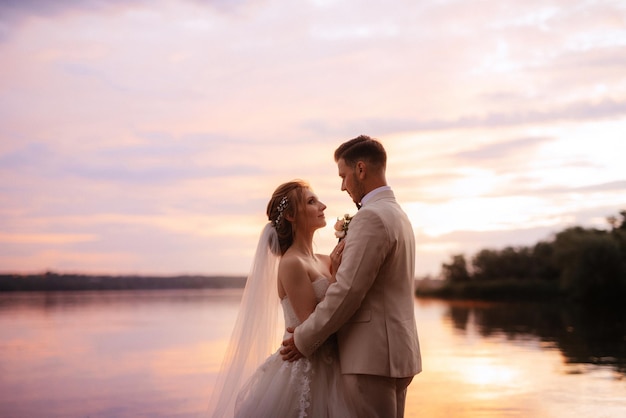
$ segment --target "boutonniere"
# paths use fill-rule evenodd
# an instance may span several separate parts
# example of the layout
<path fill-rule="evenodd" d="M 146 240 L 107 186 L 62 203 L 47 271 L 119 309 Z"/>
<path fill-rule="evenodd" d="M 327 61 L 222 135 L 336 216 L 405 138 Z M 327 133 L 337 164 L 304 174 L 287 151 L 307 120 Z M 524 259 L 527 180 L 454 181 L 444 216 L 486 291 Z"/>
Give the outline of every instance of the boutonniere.
<path fill-rule="evenodd" d="M 346 213 L 343 217 L 337 218 L 337 222 L 336 222 L 334 227 L 335 231 L 335 235 L 340 241 L 347 236 L 348 229 L 349 225 L 353 217 Z"/>

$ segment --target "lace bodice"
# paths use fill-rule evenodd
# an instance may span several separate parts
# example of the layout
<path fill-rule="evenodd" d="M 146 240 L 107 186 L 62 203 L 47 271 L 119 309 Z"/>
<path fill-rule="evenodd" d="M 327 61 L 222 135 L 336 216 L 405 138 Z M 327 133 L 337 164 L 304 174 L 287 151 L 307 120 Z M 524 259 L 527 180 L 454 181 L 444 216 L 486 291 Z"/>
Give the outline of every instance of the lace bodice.
<path fill-rule="evenodd" d="M 284 317 L 286 327 L 295 327 L 301 323 L 295 313 L 290 301 L 287 296 L 281 300 Z M 321 277 L 312 282 L 315 295 L 318 302 L 322 300 L 330 283 L 328 279 L 324 277 Z"/>

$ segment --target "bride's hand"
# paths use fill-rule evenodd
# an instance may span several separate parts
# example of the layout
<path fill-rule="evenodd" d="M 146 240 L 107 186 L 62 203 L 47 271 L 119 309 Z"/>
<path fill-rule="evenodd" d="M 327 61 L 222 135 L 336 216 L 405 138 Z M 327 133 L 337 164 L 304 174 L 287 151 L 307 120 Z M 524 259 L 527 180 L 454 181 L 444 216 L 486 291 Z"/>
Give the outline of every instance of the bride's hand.
<path fill-rule="evenodd" d="M 281 356 L 283 361 L 287 361 L 292 362 L 304 357 L 297 348 L 295 344 L 294 338 L 292 335 L 291 337 L 283 341 L 282 346 L 284 347 L 280 351 Z M 295 328 L 287 328 L 287 332 L 293 334 Z"/>
<path fill-rule="evenodd" d="M 333 250 L 330 255 L 331 263 L 331 272 L 334 277 L 341 262 L 344 248 L 345 244 L 345 240 L 341 240 L 336 246 Z"/>

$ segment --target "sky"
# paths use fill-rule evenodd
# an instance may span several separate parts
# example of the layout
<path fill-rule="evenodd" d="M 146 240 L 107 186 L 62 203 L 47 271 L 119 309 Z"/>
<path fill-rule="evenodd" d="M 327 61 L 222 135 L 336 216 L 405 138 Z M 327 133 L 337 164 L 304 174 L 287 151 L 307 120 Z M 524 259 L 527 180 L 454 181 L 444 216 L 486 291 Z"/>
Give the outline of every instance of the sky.
<path fill-rule="evenodd" d="M 271 193 L 279 184 L 297 178 L 306 179 L 326 206 L 327 226 L 315 235 L 316 250 L 328 254 L 336 242 L 331 228 L 336 217 L 355 210 L 350 198 L 342 191 L 332 155 L 337 145 L 362 133 L 380 139 L 388 153 L 387 180 L 411 220 L 416 238 L 416 275 L 436 275 L 453 254 L 465 254 L 468 259 L 479 250 L 532 245 L 570 226 L 608 228 L 606 218 L 626 208 L 626 169 L 623 162 L 626 127 L 626 3 L 619 1 L 543 0 L 491 0 L 353 1 L 305 0 L 299 1 L 101 0 L 0 0 L 0 272 L 30 273 L 47 271 L 95 274 L 173 274 L 247 275 Z"/>

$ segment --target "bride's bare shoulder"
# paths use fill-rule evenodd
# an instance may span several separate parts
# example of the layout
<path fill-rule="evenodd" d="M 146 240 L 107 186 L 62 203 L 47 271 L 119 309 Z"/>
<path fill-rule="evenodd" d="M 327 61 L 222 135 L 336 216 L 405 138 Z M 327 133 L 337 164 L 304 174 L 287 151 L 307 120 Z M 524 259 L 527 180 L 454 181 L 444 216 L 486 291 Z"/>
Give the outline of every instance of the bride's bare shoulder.
<path fill-rule="evenodd" d="M 282 276 L 300 275 L 307 272 L 307 264 L 304 259 L 296 254 L 287 252 L 281 259 L 279 263 L 278 271 L 279 277 Z"/>

